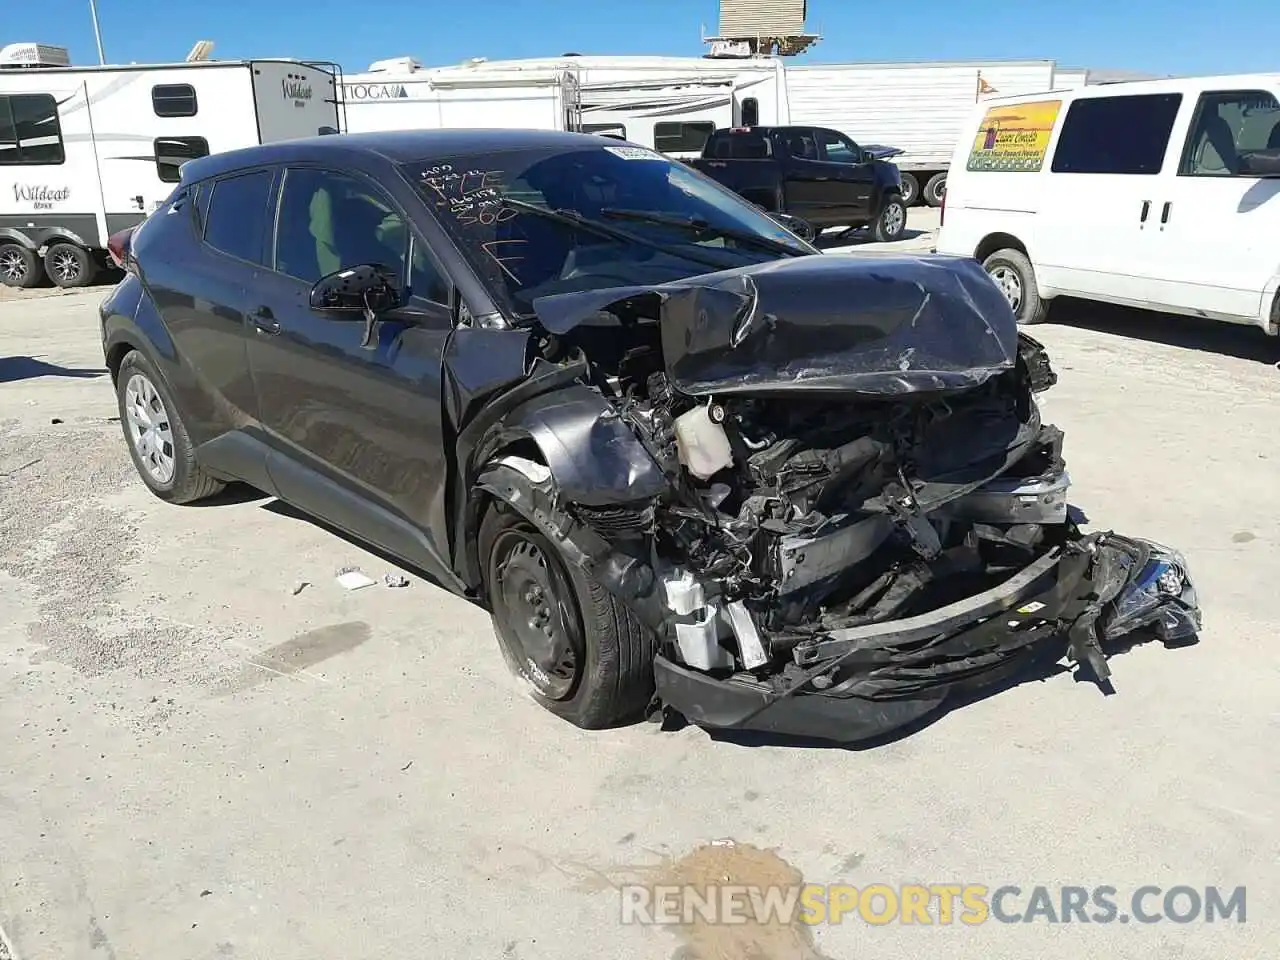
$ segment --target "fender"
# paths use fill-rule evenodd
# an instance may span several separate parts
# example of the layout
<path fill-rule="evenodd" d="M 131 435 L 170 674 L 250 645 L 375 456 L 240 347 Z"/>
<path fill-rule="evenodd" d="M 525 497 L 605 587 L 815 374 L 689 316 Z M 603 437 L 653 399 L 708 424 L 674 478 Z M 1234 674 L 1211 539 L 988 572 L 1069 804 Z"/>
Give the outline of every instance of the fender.
<path fill-rule="evenodd" d="M 143 351 L 170 383 L 178 364 L 176 348 L 167 330 L 136 276 L 130 275 L 117 286 L 102 305 L 101 311 L 104 357 L 114 377 L 120 361 L 130 348 Z"/>
<path fill-rule="evenodd" d="M 37 230 L 26 230 L 10 227 L 0 227 L 0 242 L 13 242 L 33 251 L 37 251 L 40 245 L 32 236 Z"/>
<path fill-rule="evenodd" d="M 32 250 L 38 250 L 55 242 L 68 241 L 88 250 L 96 250 L 96 245 L 88 242 L 76 232 L 61 226 L 42 227 L 11 228 L 0 228 L 0 239 L 12 239 Z"/>

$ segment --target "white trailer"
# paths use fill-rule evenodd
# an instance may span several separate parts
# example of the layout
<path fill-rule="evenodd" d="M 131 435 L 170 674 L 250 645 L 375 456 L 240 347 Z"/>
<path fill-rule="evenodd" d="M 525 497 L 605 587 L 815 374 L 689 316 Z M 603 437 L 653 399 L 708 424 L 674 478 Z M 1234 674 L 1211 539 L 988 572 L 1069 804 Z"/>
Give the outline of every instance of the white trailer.
<path fill-rule="evenodd" d="M 791 123 L 832 128 L 846 134 L 860 144 L 877 144 L 897 147 L 905 152 L 893 160 L 903 172 L 904 199 L 909 203 L 922 197 L 929 205 L 940 205 L 945 188 L 946 172 L 962 128 L 977 101 L 989 96 L 1044 92 L 1055 88 L 1055 63 L 1051 60 L 1020 61 L 887 63 L 853 63 L 788 67 L 786 73 Z"/>
<path fill-rule="evenodd" d="M 105 246 L 110 235 L 140 222 L 170 194 L 185 160 L 249 145 L 338 132 L 341 127 L 336 66 L 285 59 L 242 61 L 201 61 L 153 65 L 72 67 L 63 49 L 23 43 L 0 50 L 0 282 L 30 287 L 47 275 L 60 286 L 87 285 L 105 264 Z"/>
<path fill-rule="evenodd" d="M 343 78 L 348 131 L 455 126 L 477 127 L 490 126 L 562 129 L 615 135 L 677 157 L 699 156 L 706 137 L 718 127 L 778 123 L 787 116 L 786 92 L 782 62 L 768 57 L 734 62 L 701 58 L 567 55 L 561 57 L 503 61 L 471 60 L 457 66 L 426 68 L 408 56 L 374 62 L 366 73 Z"/>

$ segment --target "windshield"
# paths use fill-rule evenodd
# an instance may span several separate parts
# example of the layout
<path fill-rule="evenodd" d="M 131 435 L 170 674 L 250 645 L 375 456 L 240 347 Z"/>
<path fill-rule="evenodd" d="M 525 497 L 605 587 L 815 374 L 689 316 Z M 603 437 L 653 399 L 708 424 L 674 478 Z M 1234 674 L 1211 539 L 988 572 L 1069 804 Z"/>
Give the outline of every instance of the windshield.
<path fill-rule="evenodd" d="M 662 283 L 749 264 L 818 252 L 755 207 L 689 167 L 647 149 L 628 144 L 586 145 L 567 148 L 546 148 L 460 156 L 408 165 L 404 169 L 502 306 L 514 315 L 529 316 L 536 297 L 607 287 Z"/>

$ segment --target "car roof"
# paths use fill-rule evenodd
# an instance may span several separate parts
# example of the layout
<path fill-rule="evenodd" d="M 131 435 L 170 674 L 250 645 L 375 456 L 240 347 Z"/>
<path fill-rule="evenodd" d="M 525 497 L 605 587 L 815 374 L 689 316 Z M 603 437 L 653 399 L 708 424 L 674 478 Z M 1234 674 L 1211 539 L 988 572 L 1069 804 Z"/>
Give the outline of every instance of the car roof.
<path fill-rule="evenodd" d="M 491 153 L 531 149 L 567 149 L 600 144 L 603 138 L 594 135 L 542 130 L 496 129 L 441 129 L 437 130 L 411 130 L 327 135 L 270 143 L 228 151 L 187 161 L 182 168 L 182 181 L 190 182 L 253 166 L 286 163 L 337 163 L 358 164 L 362 161 L 388 161 L 392 163 L 426 162 L 471 153 Z"/>

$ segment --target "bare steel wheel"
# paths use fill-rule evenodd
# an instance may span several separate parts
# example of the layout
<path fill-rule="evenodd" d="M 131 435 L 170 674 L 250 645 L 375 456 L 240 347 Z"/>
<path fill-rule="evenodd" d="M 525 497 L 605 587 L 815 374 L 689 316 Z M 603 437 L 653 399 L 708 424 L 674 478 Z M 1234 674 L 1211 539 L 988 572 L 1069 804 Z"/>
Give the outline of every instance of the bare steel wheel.
<path fill-rule="evenodd" d="M 1026 254 L 1014 248 L 1003 248 L 989 255 L 983 263 L 984 269 L 1008 302 L 1019 324 L 1034 324 L 1042 321 L 1047 313 L 1048 303 L 1040 297 L 1032 264 Z"/>
<path fill-rule="evenodd" d="M 135 453 L 149 475 L 159 484 L 168 484 L 172 482 L 175 470 L 173 435 L 168 413 L 154 384 L 144 373 L 134 373 L 126 383 L 124 404 L 128 435 Z"/>

